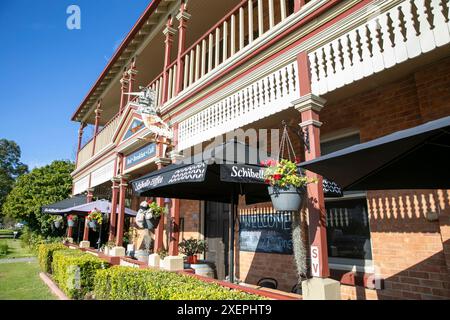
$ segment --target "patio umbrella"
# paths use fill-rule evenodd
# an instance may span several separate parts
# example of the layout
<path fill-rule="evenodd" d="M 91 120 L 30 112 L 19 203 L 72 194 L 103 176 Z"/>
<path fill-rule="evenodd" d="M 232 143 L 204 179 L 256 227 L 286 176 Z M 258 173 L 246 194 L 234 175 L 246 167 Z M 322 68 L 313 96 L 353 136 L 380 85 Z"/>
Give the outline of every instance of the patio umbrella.
<path fill-rule="evenodd" d="M 103 213 L 107 213 L 109 214 L 111 210 L 111 204 L 109 201 L 105 200 L 98 200 L 93 202 L 87 203 L 62 210 L 59 212 L 63 213 L 83 215 L 85 215 L 91 211 L 96 209 L 97 210 Z M 135 217 L 137 213 L 136 211 L 126 208 L 125 209 L 125 215 Z M 118 207 L 116 213 L 118 213 L 119 208 Z"/>
<path fill-rule="evenodd" d="M 450 189 L 450 117 L 446 117 L 413 128 L 401 131 L 361 144 L 353 146 L 301 164 L 299 166 L 333 180 L 345 190 L 353 191 L 364 190 L 428 189 Z"/>
<path fill-rule="evenodd" d="M 61 214 L 61 210 L 65 210 L 65 209 L 84 204 L 87 202 L 87 196 L 85 195 L 79 195 L 71 198 L 60 201 L 56 203 L 44 206 L 41 207 L 41 212 L 43 213 L 47 213 L 53 215 L 57 215 Z"/>

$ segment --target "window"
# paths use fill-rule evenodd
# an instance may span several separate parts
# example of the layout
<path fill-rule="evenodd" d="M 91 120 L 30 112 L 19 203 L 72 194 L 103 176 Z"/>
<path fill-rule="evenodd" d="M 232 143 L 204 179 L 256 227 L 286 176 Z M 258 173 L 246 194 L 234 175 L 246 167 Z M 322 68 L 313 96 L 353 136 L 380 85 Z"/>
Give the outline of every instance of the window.
<path fill-rule="evenodd" d="M 343 198 L 325 198 L 325 204 L 327 215 L 327 236 L 329 260 L 333 267 L 344 269 L 355 266 L 360 267 L 371 267 L 372 253 L 368 212 L 366 196 L 364 191 L 358 192 L 345 192 Z M 338 137 L 328 139 L 322 142 L 321 147 L 322 155 L 328 154 L 360 143 L 360 137 L 359 133 L 351 133 Z"/>
<path fill-rule="evenodd" d="M 335 258 L 366 260 L 371 260 L 372 256 L 370 238 L 370 233 L 367 209 L 367 202 L 364 197 L 359 199 L 351 199 L 339 201 L 329 201 L 326 203 L 327 217 L 327 237 L 329 258 Z"/>

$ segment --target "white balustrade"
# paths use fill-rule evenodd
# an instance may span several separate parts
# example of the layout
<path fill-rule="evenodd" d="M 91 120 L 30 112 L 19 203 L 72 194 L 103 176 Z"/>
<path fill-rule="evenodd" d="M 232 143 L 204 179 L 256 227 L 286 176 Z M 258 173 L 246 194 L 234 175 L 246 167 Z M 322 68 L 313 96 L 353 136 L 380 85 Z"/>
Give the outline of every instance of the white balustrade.
<path fill-rule="evenodd" d="M 398 2 L 398 4 L 370 19 L 365 23 L 327 43 L 309 53 L 312 83 L 312 92 L 317 95 L 321 95 L 387 69 L 432 50 L 450 43 L 450 20 L 449 14 L 450 0 L 407 0 Z"/>
<path fill-rule="evenodd" d="M 230 131 L 239 128 L 287 108 L 291 106 L 291 102 L 299 98 L 298 80 L 298 70 L 297 63 L 293 62 L 229 96 L 226 97 L 180 123 L 178 133 L 178 149 L 182 150 Z"/>

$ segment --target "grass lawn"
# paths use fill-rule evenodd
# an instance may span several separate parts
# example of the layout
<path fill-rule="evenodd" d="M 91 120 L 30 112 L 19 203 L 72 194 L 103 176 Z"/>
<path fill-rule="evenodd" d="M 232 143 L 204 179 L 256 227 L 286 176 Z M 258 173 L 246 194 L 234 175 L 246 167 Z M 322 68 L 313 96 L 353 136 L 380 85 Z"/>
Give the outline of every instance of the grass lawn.
<path fill-rule="evenodd" d="M 31 262 L 29 263 L 16 263 L 0 264 L 0 300 L 55 300 L 57 299 L 50 291 L 44 282 L 39 278 L 39 267 L 37 262 Z"/>
<path fill-rule="evenodd" d="M 19 239 L 13 240 L 15 239 L 0 239 L 0 244 L 5 243 L 9 246 L 8 253 L 5 255 L 0 256 L 0 259 L 8 259 L 17 258 L 32 257 L 33 255 L 34 254 L 30 253 L 28 249 L 24 248 L 21 247 L 21 242 Z"/>

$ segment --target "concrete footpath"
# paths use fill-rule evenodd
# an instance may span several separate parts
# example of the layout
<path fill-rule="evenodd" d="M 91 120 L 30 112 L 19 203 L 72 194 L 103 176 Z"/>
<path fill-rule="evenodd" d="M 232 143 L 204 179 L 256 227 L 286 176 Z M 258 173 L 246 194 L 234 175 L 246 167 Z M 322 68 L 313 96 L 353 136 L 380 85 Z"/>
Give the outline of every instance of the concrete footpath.
<path fill-rule="evenodd" d="M 0 264 L 20 263 L 29 262 L 37 262 L 37 258 L 35 257 L 31 257 L 27 258 L 20 258 L 4 259 L 0 259 Z"/>

